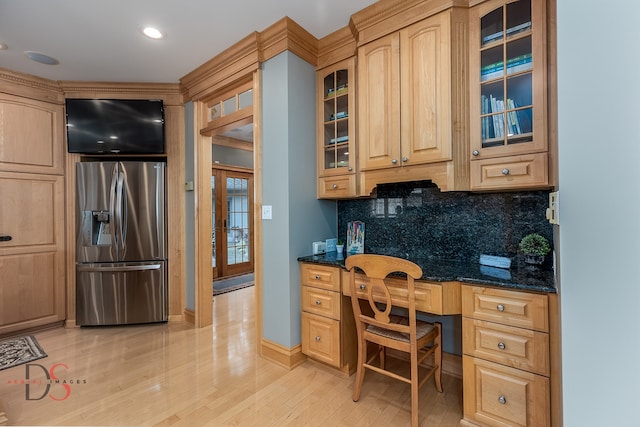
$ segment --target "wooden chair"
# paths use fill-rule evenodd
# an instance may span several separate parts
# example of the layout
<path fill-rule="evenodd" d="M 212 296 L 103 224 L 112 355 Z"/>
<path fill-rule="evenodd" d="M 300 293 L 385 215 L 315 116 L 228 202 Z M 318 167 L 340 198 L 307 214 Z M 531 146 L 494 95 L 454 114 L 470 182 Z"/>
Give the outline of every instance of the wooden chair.
<path fill-rule="evenodd" d="M 347 257 L 345 264 L 351 275 L 351 298 L 358 336 L 358 360 L 353 395 L 354 402 L 359 400 L 366 368 L 410 384 L 411 388 L 411 402 L 412 426 L 418 426 L 418 390 L 433 375 L 437 391 L 442 392 L 441 377 L 442 350 L 441 343 L 441 324 L 424 322 L 416 319 L 414 279 L 422 277 L 422 270 L 418 265 L 403 259 L 381 255 L 365 254 L 358 254 Z M 386 347 L 408 353 L 411 365 L 411 375 L 407 377 L 385 369 Z M 407 286 L 406 292 L 390 292 L 385 280 L 389 274 L 396 272 L 405 273 Z M 362 271 L 368 279 L 366 285 L 356 284 L 356 268 Z M 368 343 L 378 344 L 377 351 L 367 360 Z M 424 363 L 429 355 L 433 355 L 433 363 L 430 367 Z M 420 377 L 418 368 L 426 368 L 426 373 Z M 393 306 L 405 309 L 392 312 Z M 378 357 L 379 365 L 372 364 Z M 401 311 L 401 315 L 395 313 Z"/>

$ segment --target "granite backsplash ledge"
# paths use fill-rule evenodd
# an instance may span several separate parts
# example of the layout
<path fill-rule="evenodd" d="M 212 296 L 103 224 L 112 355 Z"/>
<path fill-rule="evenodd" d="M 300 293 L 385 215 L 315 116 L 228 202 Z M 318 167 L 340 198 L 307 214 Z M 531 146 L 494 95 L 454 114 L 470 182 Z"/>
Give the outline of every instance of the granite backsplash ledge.
<path fill-rule="evenodd" d="M 400 256 L 406 258 L 433 258 L 466 261 L 477 260 L 481 253 L 509 257 L 519 264 L 518 247 L 520 239 L 530 233 L 535 232 L 544 236 L 553 244 L 553 233 L 551 224 L 546 220 L 545 213 L 548 203 L 548 191 L 536 191 L 496 193 L 442 192 L 430 181 L 378 185 L 375 198 L 338 201 L 338 237 L 346 240 L 347 222 L 359 220 L 365 222 L 365 252 Z M 543 267 L 551 269 L 551 256 Z"/>

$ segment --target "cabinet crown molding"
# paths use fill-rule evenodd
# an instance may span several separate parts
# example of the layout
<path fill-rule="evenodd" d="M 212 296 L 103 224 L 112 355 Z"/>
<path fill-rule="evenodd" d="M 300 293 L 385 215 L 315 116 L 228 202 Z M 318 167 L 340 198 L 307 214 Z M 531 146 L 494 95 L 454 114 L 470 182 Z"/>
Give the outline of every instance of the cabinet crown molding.
<path fill-rule="evenodd" d="M 352 32 L 356 38 L 358 46 L 369 42 L 447 9 L 454 7 L 468 7 L 469 0 L 381 0 L 352 15 L 349 24 Z"/>

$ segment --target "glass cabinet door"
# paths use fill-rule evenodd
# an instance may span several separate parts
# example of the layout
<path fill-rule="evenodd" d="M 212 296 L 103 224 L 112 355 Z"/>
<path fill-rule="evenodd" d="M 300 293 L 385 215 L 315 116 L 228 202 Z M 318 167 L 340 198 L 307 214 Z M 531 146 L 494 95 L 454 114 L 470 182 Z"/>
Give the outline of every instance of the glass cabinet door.
<path fill-rule="evenodd" d="M 517 154 L 523 152 L 541 151 L 546 149 L 546 138 L 543 125 L 546 111 L 544 103 L 545 49 L 544 25 L 539 12 L 535 12 L 541 2 L 537 0 L 520 0 L 511 2 L 500 1 L 488 2 L 492 10 L 481 13 L 474 24 L 480 26 L 470 32 L 478 38 L 472 41 L 472 54 L 471 63 L 476 65 L 476 69 L 472 71 L 478 79 L 479 87 L 475 102 L 472 106 L 472 115 L 480 119 L 472 122 L 472 139 L 473 155 L 477 156 L 487 149 L 492 149 L 494 155 Z M 532 1 L 536 3 L 532 10 Z M 474 44 L 479 49 L 473 50 Z"/>
<path fill-rule="evenodd" d="M 321 176 L 347 174 L 355 171 L 351 161 L 353 152 L 352 148 L 354 131 L 354 118 L 352 113 L 353 105 L 353 91 L 349 84 L 353 76 L 353 60 L 348 60 L 320 73 L 318 79 L 320 104 L 319 131 L 319 172 Z"/>

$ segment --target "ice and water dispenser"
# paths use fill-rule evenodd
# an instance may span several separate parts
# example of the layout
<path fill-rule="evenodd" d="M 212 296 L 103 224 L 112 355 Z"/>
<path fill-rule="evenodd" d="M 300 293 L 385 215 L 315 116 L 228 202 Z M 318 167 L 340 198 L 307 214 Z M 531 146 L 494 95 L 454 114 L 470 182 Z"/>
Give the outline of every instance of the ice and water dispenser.
<path fill-rule="evenodd" d="M 82 226 L 81 232 L 83 240 L 83 246 L 100 246 L 105 245 L 107 246 L 112 244 L 112 228 L 111 219 L 112 215 L 109 211 L 100 210 L 96 211 L 83 211 Z"/>

